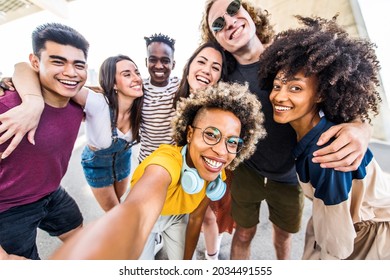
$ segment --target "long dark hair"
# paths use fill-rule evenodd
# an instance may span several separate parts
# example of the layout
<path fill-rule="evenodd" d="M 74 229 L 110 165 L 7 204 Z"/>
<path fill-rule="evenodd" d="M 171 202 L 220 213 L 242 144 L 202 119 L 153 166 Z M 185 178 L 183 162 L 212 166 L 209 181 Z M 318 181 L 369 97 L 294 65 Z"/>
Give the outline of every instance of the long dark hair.
<path fill-rule="evenodd" d="M 116 92 L 114 88 L 116 81 L 115 79 L 117 67 L 116 68 L 117 63 L 123 60 L 127 60 L 135 64 L 138 69 L 138 67 L 134 61 L 125 55 L 118 55 L 107 58 L 102 64 L 100 68 L 99 77 L 99 81 L 101 88 L 102 88 L 108 104 L 114 111 L 115 122 L 117 122 L 118 114 L 118 97 Z M 140 137 L 139 133 L 141 120 L 141 113 L 143 102 L 143 96 L 142 96 L 135 99 L 130 109 L 128 109 L 130 113 L 130 117 L 129 117 L 133 139 L 139 141 Z"/>
<path fill-rule="evenodd" d="M 188 60 L 186 64 L 183 69 L 183 74 L 177 91 L 175 95 L 173 103 L 173 107 L 176 108 L 177 100 L 178 102 L 181 98 L 185 98 L 189 96 L 190 92 L 190 87 L 187 78 L 189 71 L 190 66 L 197 55 L 204 49 L 210 47 L 220 52 L 220 53 L 222 57 L 222 67 L 221 76 L 220 80 L 225 81 L 227 77 L 227 71 L 225 54 L 221 46 L 217 43 L 210 41 L 199 46 Z"/>

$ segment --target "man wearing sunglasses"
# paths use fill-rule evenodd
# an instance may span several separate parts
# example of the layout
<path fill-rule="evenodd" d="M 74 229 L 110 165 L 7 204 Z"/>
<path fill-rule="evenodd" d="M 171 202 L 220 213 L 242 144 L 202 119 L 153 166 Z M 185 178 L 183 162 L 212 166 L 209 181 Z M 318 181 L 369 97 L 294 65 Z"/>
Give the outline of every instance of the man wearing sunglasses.
<path fill-rule="evenodd" d="M 234 173 L 231 192 L 232 196 L 232 215 L 237 225 L 232 241 L 231 252 L 231 259 L 249 259 L 251 242 L 256 232 L 261 201 L 266 200 L 270 212 L 269 218 L 273 225 L 273 240 L 277 259 L 286 259 L 290 257 L 292 233 L 296 233 L 300 227 L 303 205 L 303 197 L 301 188 L 298 184 L 293 157 L 291 152 L 296 142 L 296 136 L 291 127 L 277 124 L 273 121 L 272 107 L 269 101 L 269 91 L 263 89 L 257 77 L 260 65 L 258 61 L 267 44 L 271 43 L 274 32 L 269 20 L 268 13 L 255 6 L 250 1 L 230 0 L 206 0 L 204 14 L 201 24 L 201 36 L 203 41 L 216 41 L 226 50 L 229 68 L 229 80 L 243 83 L 248 82 L 250 86 L 250 90 L 256 94 L 262 103 L 265 116 L 265 126 L 267 130 L 267 138 L 258 143 L 255 154 L 238 167 Z M 332 137 L 338 137 L 332 144 L 318 151 L 315 159 L 322 167 L 337 168 L 341 171 L 349 171 L 354 170 L 358 167 L 367 147 L 370 136 L 370 130 L 367 125 L 358 122 L 351 124 L 341 124 L 330 129 L 319 145 L 323 145 Z"/>

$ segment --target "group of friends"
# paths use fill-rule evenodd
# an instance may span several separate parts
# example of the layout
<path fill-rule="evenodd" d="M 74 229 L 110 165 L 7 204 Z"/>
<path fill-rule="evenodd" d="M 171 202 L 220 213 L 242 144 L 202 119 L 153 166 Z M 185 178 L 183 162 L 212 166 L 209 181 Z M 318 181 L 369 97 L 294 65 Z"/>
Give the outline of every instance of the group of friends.
<path fill-rule="evenodd" d="M 30 63 L 16 63 L 11 85 L 0 98 L 0 247 L 0 259 L 39 259 L 36 238 L 38 227 L 65 242 L 50 257 L 54 259 L 154 259 L 156 244 L 162 240 L 169 259 L 193 259 L 201 230 L 205 235 L 206 259 L 217 259 L 221 237 L 224 232 L 233 233 L 230 259 L 250 259 L 250 248 L 259 220 L 260 203 L 266 201 L 273 232 L 272 239 L 277 260 L 290 258 L 292 235 L 300 230 L 305 196 L 313 202 L 312 215 L 307 225 L 303 259 L 390 259 L 390 187 L 368 147 L 371 117 L 379 113 L 380 97 L 377 91 L 379 66 L 373 44 L 367 40 L 352 38 L 337 22 L 337 16 L 331 19 L 296 16 L 302 27 L 274 34 L 268 13 L 247 0 L 206 0 L 200 31 L 202 42 L 184 66 L 182 78 L 170 77 L 174 66 L 175 40 L 160 33 L 145 38 L 147 53 L 146 63 L 150 76 L 142 80 L 136 62 L 124 54 L 107 58 L 99 70 L 99 89 L 84 87 L 87 76 L 88 41 L 70 26 L 56 23 L 43 24 L 33 31 Z M 106 213 L 90 224 L 83 225 L 83 218 L 75 200 L 59 185 L 66 172 L 80 125 L 85 120 L 87 143 L 82 153 L 81 162 L 85 177 L 98 203 Z M 139 165 L 131 167 L 132 145 L 140 143 Z"/>

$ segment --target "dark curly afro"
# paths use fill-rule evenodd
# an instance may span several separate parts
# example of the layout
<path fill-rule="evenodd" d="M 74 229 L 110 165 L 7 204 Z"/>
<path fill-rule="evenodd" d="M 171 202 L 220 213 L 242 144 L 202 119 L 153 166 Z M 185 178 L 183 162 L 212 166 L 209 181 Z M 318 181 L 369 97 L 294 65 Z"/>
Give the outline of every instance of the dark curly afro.
<path fill-rule="evenodd" d="M 378 106 L 381 100 L 377 88 L 379 81 L 378 77 L 379 65 L 374 49 L 375 45 L 367 40 L 356 38 L 351 38 L 346 31 L 336 24 L 337 15 L 330 20 L 317 17 L 309 17 L 295 16 L 304 27 L 297 29 L 291 29 L 277 34 L 274 41 L 263 53 L 259 58 L 262 66 L 259 72 L 260 81 L 265 82 L 266 88 L 271 89 L 273 80 L 280 69 L 283 73 L 288 80 L 301 70 L 307 76 L 316 75 L 318 79 L 318 86 L 317 93 L 321 101 L 318 105 L 328 119 L 336 123 L 348 122 L 355 119 L 371 122 L 370 115 L 377 115 L 379 111 Z"/>

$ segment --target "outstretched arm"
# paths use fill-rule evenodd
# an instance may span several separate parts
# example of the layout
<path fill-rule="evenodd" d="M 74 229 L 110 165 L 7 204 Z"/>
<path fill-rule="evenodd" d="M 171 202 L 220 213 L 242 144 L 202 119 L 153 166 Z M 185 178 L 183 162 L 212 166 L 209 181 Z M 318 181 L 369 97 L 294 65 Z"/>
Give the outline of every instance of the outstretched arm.
<path fill-rule="evenodd" d="M 318 150 L 314 154 L 313 162 L 320 163 L 322 168 L 333 168 L 336 170 L 346 172 L 356 170 L 359 166 L 364 155 L 368 147 L 368 144 L 371 136 L 372 130 L 371 126 L 367 123 L 363 123 L 359 121 L 355 121 L 350 123 L 345 123 L 333 126 L 322 134 L 317 144 L 318 145 L 322 145 L 328 142 L 332 138 L 337 138 L 328 146 Z"/>
<path fill-rule="evenodd" d="M 34 140 L 35 132 L 39 122 L 44 106 L 39 80 L 36 72 L 32 69 L 28 63 L 24 62 L 15 65 L 15 71 L 12 79 L 15 87 L 17 88 L 23 103 L 0 115 L 0 133 L 5 132 L 0 138 L 0 144 L 5 142 L 9 139 L 14 136 L 10 144 L 0 157 L 3 159 L 10 155 L 20 142 L 26 133 L 28 133 L 28 139 L 31 144 L 35 144 Z"/>
<path fill-rule="evenodd" d="M 83 228 L 74 236 L 56 251 L 51 259 L 138 259 L 143 249 L 152 228 L 160 214 L 165 201 L 167 190 L 171 182 L 171 178 L 167 170 L 160 166 L 156 165 L 150 165 L 146 169 L 140 180 L 136 183 L 123 203 L 114 207 L 95 222 Z"/>

